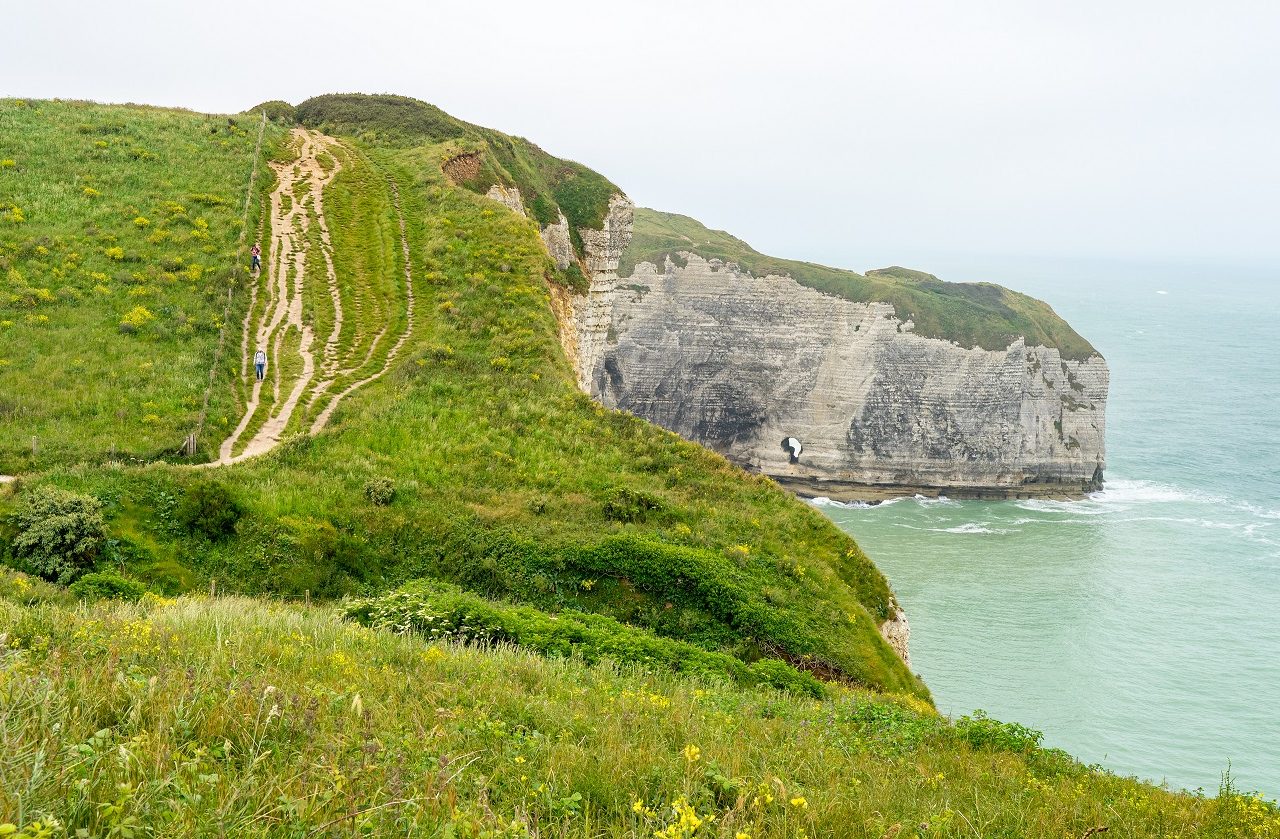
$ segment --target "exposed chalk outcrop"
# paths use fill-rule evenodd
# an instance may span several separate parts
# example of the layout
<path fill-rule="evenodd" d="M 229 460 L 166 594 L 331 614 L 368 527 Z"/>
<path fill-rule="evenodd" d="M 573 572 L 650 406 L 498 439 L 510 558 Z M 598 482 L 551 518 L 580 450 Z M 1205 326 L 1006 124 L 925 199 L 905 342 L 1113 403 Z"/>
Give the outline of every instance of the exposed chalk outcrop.
<path fill-rule="evenodd" d="M 614 294 L 618 281 L 617 273 L 620 259 L 631 238 L 634 206 L 625 196 L 615 195 L 609 204 L 609 211 L 600 230 L 581 231 L 591 285 L 588 294 L 574 299 L 574 323 L 561 326 L 577 330 L 578 382 L 581 390 L 597 397 L 601 395 L 592 390 L 592 372 L 600 367 L 613 332 L 613 314 Z"/>
<path fill-rule="evenodd" d="M 911 664 L 909 651 L 910 629 L 906 614 L 900 607 L 896 607 L 893 617 L 881 624 L 879 628 L 880 634 L 909 669 Z"/>
<path fill-rule="evenodd" d="M 513 186 L 509 187 L 496 183 L 490 187 L 485 196 L 506 206 L 514 212 L 522 216 L 526 215 L 521 194 L 518 188 Z"/>
<path fill-rule="evenodd" d="M 557 223 L 543 227 L 541 233 L 545 245 L 557 268 L 564 271 L 575 260 L 575 255 L 568 222 L 564 214 L 560 213 Z"/>

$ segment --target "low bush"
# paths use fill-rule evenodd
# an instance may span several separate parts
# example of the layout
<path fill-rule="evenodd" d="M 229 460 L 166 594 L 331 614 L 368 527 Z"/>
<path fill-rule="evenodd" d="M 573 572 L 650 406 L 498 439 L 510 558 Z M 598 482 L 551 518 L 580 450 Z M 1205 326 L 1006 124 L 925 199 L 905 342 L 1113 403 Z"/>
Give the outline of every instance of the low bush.
<path fill-rule="evenodd" d="M 29 576 L 18 571 L 0 568 L 0 601 L 9 601 L 27 606 L 32 606 L 44 604 L 73 605 L 66 589 L 49 583 L 36 577 Z"/>
<path fill-rule="evenodd" d="M 1031 753 L 1040 747 L 1043 737 L 1041 732 L 1015 722 L 1006 723 L 990 718 L 983 710 L 975 710 L 972 716 L 964 716 L 955 722 L 955 730 L 958 736 L 973 748 L 1024 753 Z"/>
<path fill-rule="evenodd" d="M 119 324 L 120 333 L 129 334 L 136 333 L 154 320 L 156 316 L 143 306 L 136 306 L 123 317 Z"/>
<path fill-rule="evenodd" d="M 98 555 L 103 539 L 105 525 L 102 513 L 102 504 L 98 499 L 45 485 L 37 489 L 22 501 L 14 517 L 19 532 L 13 541 L 11 550 L 16 559 L 29 565 L 30 569 L 44 578 L 64 585 L 72 582 L 92 566 Z"/>
<path fill-rule="evenodd" d="M 211 480 L 204 480 L 191 485 L 186 491 L 174 512 L 175 519 L 190 532 L 214 541 L 234 533 L 236 524 L 243 514 L 243 509 L 223 483 Z"/>
<path fill-rule="evenodd" d="M 624 487 L 614 487 L 606 494 L 602 507 L 603 516 L 610 521 L 629 523 L 644 522 L 653 515 L 664 511 L 666 507 L 662 500 L 649 493 Z"/>
<path fill-rule="evenodd" d="M 247 112 L 255 115 L 265 113 L 266 118 L 271 121 L 287 125 L 293 125 L 297 120 L 294 106 L 282 100 L 270 100 L 256 105 Z"/>
<path fill-rule="evenodd" d="M 387 506 L 394 500 L 395 492 L 395 485 L 390 479 L 383 477 L 371 479 L 364 484 L 364 493 L 368 501 L 377 506 Z"/>
<path fill-rule="evenodd" d="M 390 629 L 400 633 L 419 633 L 431 639 L 483 644 L 507 643 L 553 657 L 577 656 L 589 664 L 604 659 L 649 670 L 692 673 L 745 686 L 767 686 L 798 695 L 825 697 L 825 688 L 815 677 L 778 660 L 762 660 L 749 665 L 727 654 L 706 650 L 682 641 L 659 637 L 605 616 L 568 610 L 552 614 L 530 607 L 487 600 L 445 583 L 419 581 L 383 596 L 352 601 L 344 611 L 347 617 L 370 627 Z"/>
<path fill-rule="evenodd" d="M 93 601 L 115 599 L 133 602 L 139 600 L 148 589 L 141 583 L 112 572 L 87 573 L 69 587 L 69 592 L 79 600 Z"/>

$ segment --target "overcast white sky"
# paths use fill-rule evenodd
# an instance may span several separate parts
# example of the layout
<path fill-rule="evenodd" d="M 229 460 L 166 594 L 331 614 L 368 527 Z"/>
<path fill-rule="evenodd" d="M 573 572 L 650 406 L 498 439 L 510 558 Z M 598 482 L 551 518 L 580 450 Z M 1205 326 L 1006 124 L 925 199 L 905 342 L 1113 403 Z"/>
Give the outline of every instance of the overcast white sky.
<path fill-rule="evenodd" d="M 609 176 L 640 204 L 681 212 L 735 233 L 766 252 L 862 269 L 893 263 L 926 269 L 964 263 L 980 273 L 983 257 L 1082 258 L 1280 266 L 1280 3 L 1275 0 L 916 0 L 828 2 L 608 2 L 394 2 L 383 0 L 71 2 L 5 0 L 0 35 L 0 95 L 140 102 L 236 112 L 265 99 L 299 100 L 325 92 L 393 92 L 425 99 L 464 119 L 528 137 L 553 153 L 582 161 Z"/>

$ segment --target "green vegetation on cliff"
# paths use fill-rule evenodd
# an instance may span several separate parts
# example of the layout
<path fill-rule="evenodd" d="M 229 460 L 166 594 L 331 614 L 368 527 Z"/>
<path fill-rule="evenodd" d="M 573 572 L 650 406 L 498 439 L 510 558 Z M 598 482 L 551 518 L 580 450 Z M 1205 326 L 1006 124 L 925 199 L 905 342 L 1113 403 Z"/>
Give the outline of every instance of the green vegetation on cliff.
<path fill-rule="evenodd" d="M 784 275 L 807 287 L 858 302 L 885 302 L 893 305 L 899 318 L 913 320 L 915 334 L 952 341 L 964 346 L 1003 351 L 1020 336 L 1029 344 L 1059 348 L 1064 358 L 1082 360 L 1098 353 L 1044 302 L 991 283 L 947 283 L 930 274 L 898 267 L 869 271 L 865 274 L 799 261 L 780 259 L 760 254 L 747 243 L 723 231 L 713 230 L 686 216 L 636 208 L 632 243 L 623 254 L 620 275 L 629 276 L 639 262 L 650 262 L 660 266 L 669 254 L 679 263 L 679 252 L 692 252 L 704 258 L 736 263 L 754 276 Z"/>
<path fill-rule="evenodd" d="M 303 124 L 336 134 L 358 137 L 363 143 L 404 147 L 451 142 L 453 153 L 446 169 L 457 184 L 483 195 L 495 184 L 518 187 L 527 211 L 543 226 L 557 222 L 561 211 L 568 220 L 572 239 L 581 257 L 580 228 L 599 229 L 607 212 L 610 198 L 621 191 L 604 177 L 582 165 L 554 157 L 526 139 L 461 121 L 432 105 L 407 97 L 386 95 L 336 94 L 315 97 L 297 105 L 296 116 Z"/>
<path fill-rule="evenodd" d="M 101 501 L 106 531 L 94 555 L 97 572 L 115 570 L 171 595 L 216 583 L 220 591 L 323 598 L 375 594 L 421 578 L 447 581 L 479 595 L 532 606 L 551 614 L 567 609 L 594 614 L 751 665 L 772 658 L 831 679 L 928 696 L 877 632 L 894 607 L 888 583 L 856 544 L 811 508 L 705 450 L 627 414 L 605 410 L 577 390 L 551 306 L 552 267 L 535 224 L 456 184 L 441 169 L 458 153 L 455 141 L 396 145 L 346 139 L 338 152 L 344 166 L 323 197 L 332 230 L 337 287 L 348 315 L 337 352 L 386 323 L 394 336 L 406 324 L 404 295 L 381 295 L 405 284 L 398 218 L 403 214 L 416 302 L 415 327 L 387 375 L 347 398 L 317 437 L 292 424 L 286 441 L 267 455 L 207 472 L 159 462 L 129 464 L 111 455 L 111 436 L 74 433 L 75 427 L 115 416 L 116 405 L 94 400 L 56 411 L 68 443 L 28 459 L 22 443 L 32 435 L 19 414 L 10 426 L 0 468 L 22 475 L 19 491 L 0 498 L 0 518 L 18 511 L 41 485 L 55 485 Z M 247 385 L 234 374 L 217 385 L 199 455 L 210 458 L 243 409 Z M 329 289 L 318 271 L 304 274 L 303 311 L 321 337 L 333 323 Z M 254 281 L 243 278 L 234 296 L 224 367 L 241 370 L 240 331 Z M 109 382 L 136 364 L 128 353 L 83 353 L 83 376 Z M 45 383 L 28 366 L 6 368 L 12 388 L 40 406 Z M 134 172 L 134 190 L 158 194 L 181 173 L 141 167 Z M 0 525 L 0 550 L 20 565 L 29 561 L 11 548 L 21 524 L 13 517 Z M 204 187 L 227 195 L 248 179 L 248 166 Z M 88 295 L 78 303 L 85 318 L 117 318 L 100 299 Z M 190 418 L 172 418 L 156 407 L 176 451 Z M 192 369 L 208 371 L 216 343 L 195 348 Z M 227 236 L 215 257 L 235 266 L 238 239 Z M 74 214 L 49 236 L 69 235 L 81 223 Z M 276 143 L 271 153 L 287 163 L 293 144 Z M 144 123 L 153 112 L 129 109 L 130 118 Z M 50 114 L 74 105 L 34 103 Z M 148 251 L 135 270 L 152 270 Z M 175 158 L 177 170 L 199 164 Z M 225 277 L 213 289 L 225 300 Z"/>
<path fill-rule="evenodd" d="M 1039 748 L 1037 732 L 977 715 L 950 724 L 919 701 L 839 688 L 828 701 L 730 687 L 723 680 L 658 674 L 540 657 L 504 646 L 462 646 L 357 626 L 326 607 L 287 606 L 240 598 L 188 598 L 72 606 L 62 590 L 0 570 L 0 833 L 9 822 L 29 837 L 222 836 L 644 837 L 648 839 L 844 837 L 1017 837 L 1146 836 L 1155 837 L 1268 837 L 1280 829 L 1276 808 L 1226 787 L 1216 799 L 1174 793 L 1081 766 L 1060 752 Z"/>

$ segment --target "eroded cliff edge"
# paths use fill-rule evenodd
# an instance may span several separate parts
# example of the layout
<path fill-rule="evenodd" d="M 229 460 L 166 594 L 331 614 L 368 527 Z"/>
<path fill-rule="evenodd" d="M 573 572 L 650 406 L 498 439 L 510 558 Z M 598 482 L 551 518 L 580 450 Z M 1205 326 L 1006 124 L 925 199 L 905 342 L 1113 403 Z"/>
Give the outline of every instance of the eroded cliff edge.
<path fill-rule="evenodd" d="M 783 272 L 757 276 L 735 263 L 698 254 L 698 240 L 651 261 L 635 261 L 629 276 L 619 277 L 619 266 L 632 239 L 637 211 L 623 195 L 615 195 L 601 229 L 580 229 L 589 290 L 557 305 L 567 334 L 565 344 L 577 370 L 580 387 L 607 406 L 630 411 L 704 445 L 803 494 L 867 500 L 908 493 L 988 497 L 1077 496 L 1100 485 L 1105 465 L 1104 439 L 1108 370 L 1105 360 L 1086 344 L 1065 349 L 1013 336 L 997 350 L 918 333 L 914 321 L 891 302 L 856 300 L 805 285 Z M 946 297 L 949 317 L 959 310 L 975 334 L 981 334 L 986 311 L 962 298 Z M 946 295 L 961 287 L 912 272 L 902 272 L 914 295 L 933 288 Z M 563 259 L 564 224 L 543 229 L 549 251 Z"/>

